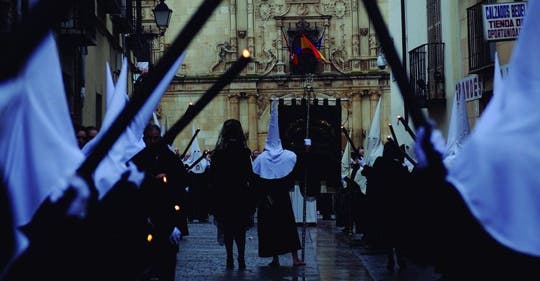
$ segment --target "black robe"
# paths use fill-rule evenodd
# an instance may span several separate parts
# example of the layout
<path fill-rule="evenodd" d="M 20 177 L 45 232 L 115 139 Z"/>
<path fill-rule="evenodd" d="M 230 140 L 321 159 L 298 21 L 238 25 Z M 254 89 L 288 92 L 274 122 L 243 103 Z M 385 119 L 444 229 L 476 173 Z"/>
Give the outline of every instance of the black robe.
<path fill-rule="evenodd" d="M 237 228 L 244 228 L 250 226 L 255 208 L 255 202 L 253 189 L 250 183 L 252 176 L 251 152 L 248 148 L 234 147 L 224 150 L 215 150 L 212 156 L 212 163 L 209 169 L 211 186 L 211 212 L 215 217 L 216 220 L 228 227 Z"/>
<path fill-rule="evenodd" d="M 257 194 L 258 200 L 257 226 L 259 246 L 258 253 L 260 257 L 270 257 L 296 251 L 302 248 L 298 235 L 296 224 L 289 192 L 294 186 L 294 182 L 290 174 L 284 178 L 270 180 L 255 176 L 254 183 Z"/>
<path fill-rule="evenodd" d="M 540 258 L 520 253 L 505 246 L 493 238 L 473 215 L 461 195 L 451 183 L 445 180 L 445 174 L 440 167 L 435 169 L 431 168 L 424 169 L 414 169 L 413 174 L 413 184 L 404 198 L 407 205 L 403 210 L 407 215 L 408 228 L 400 234 L 402 236 L 407 255 L 417 262 L 435 265 L 437 271 L 443 274 L 445 280 L 540 280 Z"/>

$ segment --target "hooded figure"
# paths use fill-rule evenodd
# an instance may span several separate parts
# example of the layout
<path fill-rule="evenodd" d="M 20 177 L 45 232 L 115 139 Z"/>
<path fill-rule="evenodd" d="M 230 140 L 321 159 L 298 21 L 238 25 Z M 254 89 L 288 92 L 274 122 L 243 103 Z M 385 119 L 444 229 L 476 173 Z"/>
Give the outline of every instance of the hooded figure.
<path fill-rule="evenodd" d="M 206 158 L 206 155 L 200 148 L 194 127 L 192 129 L 192 133 L 195 137 L 190 148 L 190 157 L 186 160 L 184 164 L 192 168 L 188 170 L 189 202 L 189 206 L 190 210 L 188 214 L 190 221 L 195 219 L 201 222 L 207 222 L 209 213 L 208 208 L 209 195 L 208 186 L 208 172 L 209 162 Z"/>
<path fill-rule="evenodd" d="M 297 252 L 302 247 L 299 239 L 290 197 L 289 192 L 294 186 L 294 182 L 292 176 L 292 172 L 296 163 L 296 154 L 289 150 L 283 149 L 279 135 L 277 101 L 272 101 L 268 133 L 264 151 L 253 161 L 254 180 L 254 184 L 258 200 L 257 206 L 258 210 L 257 214 L 259 246 L 258 253 L 260 257 L 274 257 L 269 266 L 279 266 L 279 260 L 278 255 L 288 253 L 292 254 L 294 267 L 305 263 L 298 259 Z"/>
<path fill-rule="evenodd" d="M 425 210 L 418 210 L 429 222 L 433 222 L 429 228 L 418 231 L 432 238 L 426 249 L 437 249 L 434 255 L 445 280 L 540 280 L 540 180 L 537 169 L 540 164 L 540 151 L 538 147 L 540 133 L 538 129 L 540 96 L 540 74 L 535 68 L 540 62 L 540 36 L 537 30 L 540 25 L 540 19 L 534 16 L 540 9 L 540 1 L 532 0 L 527 2 L 512 3 L 528 10 L 519 36 L 516 42 L 509 65 L 509 74 L 503 82 L 495 72 L 494 96 L 483 113 L 450 167 L 446 168 L 442 163 L 442 154 L 438 152 L 431 130 L 420 127 L 417 136 L 417 154 L 426 156 L 416 174 L 417 186 L 423 189 L 416 194 L 424 198 L 423 202 L 413 202 L 418 206 L 424 206 Z M 426 225 L 425 220 L 417 225 Z M 427 212 L 433 217 L 427 217 Z"/>
<path fill-rule="evenodd" d="M 212 156 L 212 164 L 210 170 L 212 198 L 212 211 L 218 226 L 218 233 L 223 233 L 223 237 L 227 255 L 226 264 L 227 269 L 234 269 L 233 248 L 233 244 L 236 243 L 238 254 L 238 267 L 243 270 L 246 266 L 245 261 L 245 253 L 246 231 L 252 224 L 254 209 L 253 189 L 250 183 L 252 176 L 251 152 L 247 145 L 243 130 L 240 122 L 235 119 L 229 119 L 224 122 Z"/>

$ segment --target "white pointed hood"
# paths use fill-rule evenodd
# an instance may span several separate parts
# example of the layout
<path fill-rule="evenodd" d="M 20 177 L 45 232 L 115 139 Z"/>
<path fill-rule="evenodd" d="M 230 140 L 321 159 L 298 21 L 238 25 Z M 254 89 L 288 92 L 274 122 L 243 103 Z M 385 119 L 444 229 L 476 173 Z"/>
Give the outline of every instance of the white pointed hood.
<path fill-rule="evenodd" d="M 73 175 L 83 159 L 83 155 L 77 144 L 70 116 L 65 94 L 60 63 L 53 34 L 49 34 L 30 56 L 26 65 L 18 77 L 0 84 L 0 156 L 0 171 L 7 188 L 12 203 L 15 226 L 20 226 L 28 223 L 41 203 L 50 195 L 61 193 L 68 185 L 68 179 Z M 18 232 L 17 252 L 23 250 L 27 245 L 26 238 Z"/>
<path fill-rule="evenodd" d="M 381 111 L 382 95 L 379 99 L 373 118 L 368 135 L 366 141 L 367 165 L 372 166 L 374 163 L 377 157 L 382 156 L 383 150 L 383 146 L 381 138 L 381 122 L 380 117 Z"/>
<path fill-rule="evenodd" d="M 279 133 L 278 112 L 278 104 L 277 100 L 272 100 L 268 132 L 264 151 L 256 157 L 253 163 L 253 169 L 254 173 L 265 179 L 275 179 L 282 178 L 291 173 L 296 163 L 296 154 L 289 150 L 283 149 Z"/>
<path fill-rule="evenodd" d="M 107 61 L 106 66 L 106 99 L 107 103 L 106 104 L 107 108 L 111 106 L 112 99 L 114 92 L 114 83 L 111 72 L 109 63 Z"/>
<path fill-rule="evenodd" d="M 506 93 L 504 89 L 505 85 L 500 66 L 499 58 L 497 53 L 495 53 L 494 66 L 493 91 L 493 95 L 486 108 L 480 117 L 474 130 L 478 134 L 493 127 L 496 127 L 501 120 L 502 112 L 504 105 L 504 101 Z"/>
<path fill-rule="evenodd" d="M 502 244 L 516 251 L 540 257 L 540 178 L 537 171 L 540 166 L 540 150 L 537 146 L 540 142 L 540 131 L 538 127 L 540 120 L 540 72 L 536 69 L 540 62 L 540 53 L 537 48 L 540 44 L 540 34 L 537 29 L 540 25 L 540 18 L 534 15 L 540 13 L 540 0 L 531 0 L 526 3 L 518 2 L 511 4 L 524 4 L 528 5 L 523 27 L 512 54 L 509 74 L 504 83 L 503 91 L 494 95 L 494 99 L 503 98 L 496 105 L 500 110 L 485 110 L 480 121 L 474 129 L 454 163 L 448 174 L 448 181 L 454 185 L 463 197 L 473 215 L 493 238 Z M 487 122 L 492 118 L 498 122 Z"/>
<path fill-rule="evenodd" d="M 444 156 L 444 163 L 447 167 L 452 164 L 456 156 L 460 151 L 462 147 L 464 140 L 468 136 L 470 132 L 470 128 L 469 124 L 465 97 L 463 93 L 456 91 L 453 101 L 452 111 L 450 119 L 450 123 L 447 136 L 446 145 L 446 150 Z"/>
<path fill-rule="evenodd" d="M 159 83 L 143 106 L 139 111 L 130 125 L 135 135 L 140 137 L 142 142 L 143 132 L 151 117 L 152 119 L 152 114 L 158 105 L 163 95 L 166 91 L 177 72 L 180 66 L 184 60 L 187 53 L 188 52 L 184 52 L 174 63 L 169 70 L 163 77 L 160 83 Z"/>

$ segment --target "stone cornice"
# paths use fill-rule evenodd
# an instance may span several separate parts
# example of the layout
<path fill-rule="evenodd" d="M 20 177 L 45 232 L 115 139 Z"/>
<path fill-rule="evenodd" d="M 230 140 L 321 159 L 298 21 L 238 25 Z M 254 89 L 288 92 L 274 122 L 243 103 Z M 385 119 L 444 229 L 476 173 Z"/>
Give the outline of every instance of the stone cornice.
<path fill-rule="evenodd" d="M 374 73 L 344 74 L 320 74 L 316 76 L 315 81 L 323 81 L 327 80 L 336 81 L 359 80 L 389 80 L 389 73 L 385 72 L 372 72 Z M 304 81 L 304 76 L 300 75 L 276 75 L 260 76 L 242 76 L 236 77 L 232 83 L 260 82 L 293 81 Z M 176 76 L 171 83 L 214 83 L 218 80 L 219 76 Z"/>

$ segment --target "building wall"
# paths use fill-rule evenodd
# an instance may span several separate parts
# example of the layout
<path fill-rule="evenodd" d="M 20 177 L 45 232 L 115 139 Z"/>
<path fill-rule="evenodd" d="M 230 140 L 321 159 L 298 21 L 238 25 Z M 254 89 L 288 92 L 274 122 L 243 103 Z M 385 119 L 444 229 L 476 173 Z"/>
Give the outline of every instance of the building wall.
<path fill-rule="evenodd" d="M 456 83 L 471 74 L 469 67 L 467 8 L 481 2 L 480 0 L 463 0 L 457 1 L 441 0 L 441 22 L 442 40 L 445 45 L 444 63 L 445 67 L 444 71 L 446 102 L 444 106 L 438 106 L 422 109 L 426 116 L 436 122 L 437 127 L 446 138 L 452 107 L 452 102 L 455 97 L 455 87 Z M 418 1 L 405 1 L 406 27 L 406 40 L 407 56 L 409 51 L 427 42 L 427 15 L 426 0 Z M 390 0 L 390 8 L 389 25 L 398 53 L 402 56 L 401 39 L 401 29 L 400 0 Z M 485 101 L 475 100 L 467 102 L 470 127 L 473 128 L 477 120 L 481 115 Z M 502 65 L 508 64 L 513 47 L 515 41 L 494 42 Z M 391 115 L 398 114 L 402 111 L 402 101 L 396 82 L 392 80 L 391 87 Z M 482 71 L 484 92 L 492 91 L 493 69 L 493 64 Z M 407 140 L 407 136 L 404 136 L 403 140 Z M 399 133 L 397 139 L 401 139 Z"/>
<path fill-rule="evenodd" d="M 195 102 L 232 63 L 244 47 L 250 50 L 254 62 L 213 100 L 208 107 L 195 118 L 193 124 L 201 129 L 198 138 L 201 147 L 212 149 L 223 121 L 229 118 L 235 118 L 240 120 L 247 135 L 250 148 L 263 150 L 267 130 L 269 101 L 271 97 L 300 98 L 304 96 L 304 76 L 290 74 L 287 44 L 281 30 L 293 29 L 303 19 L 321 31 L 325 29 L 321 51 L 330 63 L 322 63 L 320 73 L 313 78 L 314 97 L 334 99 L 341 98 L 343 126 L 348 129 L 355 144 L 361 145 L 368 131 L 378 96 L 389 96 L 390 90 L 388 69 L 381 71 L 376 66 L 377 40 L 360 0 L 248 0 L 244 1 L 230 0 L 222 2 L 210 19 L 189 46 L 185 60 L 158 109 L 161 113 L 161 124 L 167 119 L 170 125 L 182 115 L 189 102 Z M 173 17 L 164 39 L 164 50 L 170 45 L 202 1 L 168 1 L 167 5 L 173 10 Z M 191 138 L 191 127 L 181 132 L 173 144 L 182 150 Z M 383 111 L 390 112 L 390 98 L 384 98 L 385 103 Z M 386 16 L 389 1 L 379 1 Z M 384 137 L 389 134 L 389 129 L 382 125 Z M 224 59 L 220 61 L 220 50 Z M 222 50 L 223 43 L 229 43 Z"/>

